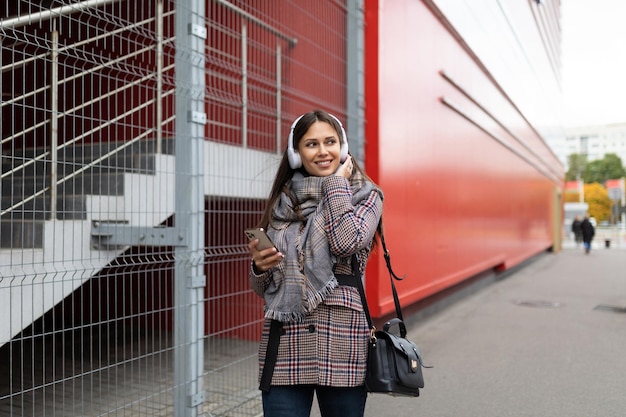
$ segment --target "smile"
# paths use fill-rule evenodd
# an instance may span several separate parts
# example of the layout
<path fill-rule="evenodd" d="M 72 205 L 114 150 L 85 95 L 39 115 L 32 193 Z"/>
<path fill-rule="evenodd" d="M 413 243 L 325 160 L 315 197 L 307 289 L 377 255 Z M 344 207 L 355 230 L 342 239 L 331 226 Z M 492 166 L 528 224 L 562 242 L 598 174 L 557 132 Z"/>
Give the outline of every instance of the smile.
<path fill-rule="evenodd" d="M 314 163 L 318 166 L 322 167 L 326 167 L 332 164 L 332 160 L 327 160 L 325 161 L 321 161 Z"/>

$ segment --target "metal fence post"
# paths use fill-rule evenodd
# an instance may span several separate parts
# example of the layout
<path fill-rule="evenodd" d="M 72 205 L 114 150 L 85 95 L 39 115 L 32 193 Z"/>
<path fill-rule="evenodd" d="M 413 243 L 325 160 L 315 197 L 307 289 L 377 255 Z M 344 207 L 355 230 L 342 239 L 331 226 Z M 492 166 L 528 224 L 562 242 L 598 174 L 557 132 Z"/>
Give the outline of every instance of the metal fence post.
<path fill-rule="evenodd" d="M 363 164 L 365 154 L 364 149 L 365 128 L 364 124 L 365 116 L 364 105 L 365 101 L 364 82 L 364 54 L 365 50 L 364 41 L 364 7 L 363 0 L 348 0 L 346 17 L 347 21 L 346 48 L 346 91 L 347 99 L 346 129 L 350 138 L 350 153 Z"/>
<path fill-rule="evenodd" d="M 174 410 L 176 417 L 194 417 L 198 415 L 198 406 L 204 402 L 202 378 L 204 358 L 203 340 L 204 324 L 204 308 L 203 299 L 206 282 L 203 269 L 204 263 L 204 192 L 203 181 L 204 131 L 206 120 L 204 96 L 205 92 L 205 65 L 204 48 L 207 35 L 204 0 L 180 0 L 176 6 L 175 28 L 176 38 L 175 77 L 176 83 L 175 198 L 175 227 L 186 229 L 189 246 L 176 249 L 175 265 L 174 354 L 175 377 Z"/>

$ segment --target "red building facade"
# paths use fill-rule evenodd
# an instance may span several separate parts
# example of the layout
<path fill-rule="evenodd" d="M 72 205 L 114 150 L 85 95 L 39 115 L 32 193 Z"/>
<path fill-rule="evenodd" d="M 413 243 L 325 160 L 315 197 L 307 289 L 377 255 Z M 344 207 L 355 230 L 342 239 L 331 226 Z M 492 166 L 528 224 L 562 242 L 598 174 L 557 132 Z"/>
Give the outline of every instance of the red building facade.
<path fill-rule="evenodd" d="M 555 1 L 541 6 L 533 1 L 506 4 L 519 10 L 503 9 L 495 13 L 486 2 L 467 2 L 464 6 L 476 20 L 460 18 L 463 11 L 442 1 L 404 1 L 384 2 L 366 0 L 366 71 L 367 169 L 380 183 L 385 191 L 385 228 L 396 269 L 410 277 L 399 285 L 404 305 L 416 302 L 484 271 L 507 269 L 549 248 L 557 248 L 561 219 L 562 167 L 545 142 L 546 135 L 559 134 L 558 79 L 558 5 Z M 393 308 L 384 262 L 380 256 L 371 268 L 376 279 L 368 282 L 368 290 L 376 301 L 374 312 L 378 315 L 388 314 Z M 528 53 L 517 67 L 507 60 L 507 51 L 519 48 Z M 500 32 L 499 21 L 509 22 L 508 32 Z M 541 71 L 537 78 L 528 76 L 534 71 Z M 522 45 L 512 43 L 516 38 Z"/>

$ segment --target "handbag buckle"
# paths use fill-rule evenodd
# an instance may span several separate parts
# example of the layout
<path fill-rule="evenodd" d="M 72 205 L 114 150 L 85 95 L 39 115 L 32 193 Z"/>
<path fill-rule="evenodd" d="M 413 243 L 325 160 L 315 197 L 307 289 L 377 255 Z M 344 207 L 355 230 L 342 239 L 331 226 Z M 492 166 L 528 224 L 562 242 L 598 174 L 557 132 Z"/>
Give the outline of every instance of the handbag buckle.
<path fill-rule="evenodd" d="M 375 334 L 376 330 L 375 326 L 372 326 L 370 329 L 370 342 L 374 345 L 376 344 L 377 338 Z"/>

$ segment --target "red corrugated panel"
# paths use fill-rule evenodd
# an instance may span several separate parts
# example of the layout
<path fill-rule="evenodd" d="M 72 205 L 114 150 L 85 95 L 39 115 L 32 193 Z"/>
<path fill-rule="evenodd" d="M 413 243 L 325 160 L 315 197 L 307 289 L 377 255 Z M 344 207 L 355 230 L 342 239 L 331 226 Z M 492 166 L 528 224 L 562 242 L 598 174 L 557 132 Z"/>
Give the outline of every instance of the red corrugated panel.
<path fill-rule="evenodd" d="M 510 267 L 553 245 L 555 190 L 562 186 L 560 177 L 562 170 L 554 161 L 533 150 L 533 146 L 545 147 L 543 140 L 507 95 L 457 36 L 422 2 L 408 1 L 380 2 L 373 0 L 366 3 L 366 51 L 379 51 L 366 54 L 367 134 L 366 168 L 385 190 L 385 215 L 386 236 L 395 271 L 408 277 L 398 285 L 404 305 L 418 301 L 486 270 Z M 371 263 L 368 273 L 368 291 L 374 316 L 383 316 L 394 310 L 385 263 L 379 258 Z"/>

